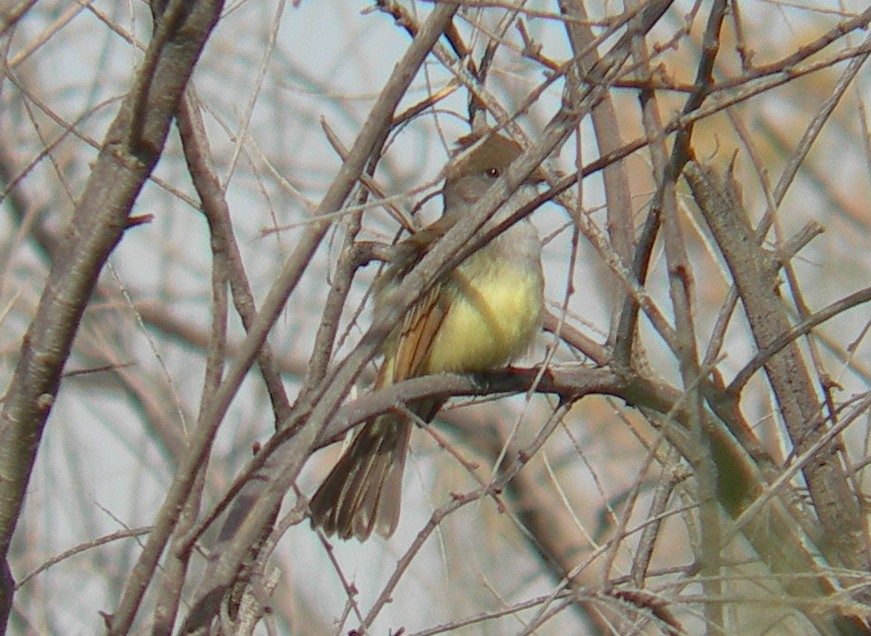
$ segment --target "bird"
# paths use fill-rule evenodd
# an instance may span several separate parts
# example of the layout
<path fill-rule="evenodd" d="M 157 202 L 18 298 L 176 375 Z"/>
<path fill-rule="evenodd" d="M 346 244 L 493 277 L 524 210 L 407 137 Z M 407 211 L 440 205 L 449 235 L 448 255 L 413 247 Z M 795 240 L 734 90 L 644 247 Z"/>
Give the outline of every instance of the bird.
<path fill-rule="evenodd" d="M 542 242 L 529 218 L 521 219 L 466 258 L 458 267 L 446 273 L 410 308 L 382 345 L 383 359 L 373 389 L 377 390 L 411 378 L 441 373 L 478 373 L 499 369 L 528 351 L 541 327 L 545 286 L 541 260 Z M 309 502 L 312 523 L 329 535 L 365 541 L 374 531 L 385 538 L 392 535 L 399 521 L 403 472 L 414 420 L 432 421 L 445 400 L 424 399 L 406 404 L 408 412 L 387 412 L 365 422 Z M 498 133 L 462 136 L 445 170 L 442 217 L 397 244 L 396 256 L 376 282 L 375 304 L 389 302 L 391 292 L 431 244 L 464 216 L 522 152 L 520 144 Z M 495 223 L 505 220 L 536 196 L 536 186 L 544 181 L 542 170 L 536 169 L 494 214 Z"/>

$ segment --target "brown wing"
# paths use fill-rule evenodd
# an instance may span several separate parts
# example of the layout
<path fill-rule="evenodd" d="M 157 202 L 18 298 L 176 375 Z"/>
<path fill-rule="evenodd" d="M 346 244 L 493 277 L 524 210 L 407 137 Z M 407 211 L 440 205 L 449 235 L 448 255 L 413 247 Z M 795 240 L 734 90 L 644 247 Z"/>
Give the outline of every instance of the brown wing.
<path fill-rule="evenodd" d="M 392 367 L 383 369 L 390 375 L 379 378 L 379 386 L 383 386 L 422 375 L 428 373 L 427 365 L 433 341 L 444 320 L 446 308 L 441 299 L 442 285 L 437 283 L 406 313 L 400 332 L 396 340 Z M 430 247 L 454 225 L 458 219 L 457 215 L 446 215 L 421 230 L 410 236 L 397 246 L 397 258 L 394 266 L 401 277 L 428 251 Z"/>
<path fill-rule="evenodd" d="M 390 378 L 385 378 L 387 385 L 426 374 L 426 366 L 434 339 L 445 317 L 445 308 L 440 301 L 441 291 L 440 285 L 437 284 L 406 313 L 397 341 Z"/>

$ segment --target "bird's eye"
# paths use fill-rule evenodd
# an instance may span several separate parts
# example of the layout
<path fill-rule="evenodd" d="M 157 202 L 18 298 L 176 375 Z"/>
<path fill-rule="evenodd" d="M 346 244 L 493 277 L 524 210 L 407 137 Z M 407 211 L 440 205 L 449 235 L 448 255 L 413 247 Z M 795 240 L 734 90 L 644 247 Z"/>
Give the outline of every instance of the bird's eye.
<path fill-rule="evenodd" d="M 491 167 L 486 170 L 486 174 L 490 177 L 494 179 L 499 177 L 501 173 L 500 169 L 495 167 Z"/>

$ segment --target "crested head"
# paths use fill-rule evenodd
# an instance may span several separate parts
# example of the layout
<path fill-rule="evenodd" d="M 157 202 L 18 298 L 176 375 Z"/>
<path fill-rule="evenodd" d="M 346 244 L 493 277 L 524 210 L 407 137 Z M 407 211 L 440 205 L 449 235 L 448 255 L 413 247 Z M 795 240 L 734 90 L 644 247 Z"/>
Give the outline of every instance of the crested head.
<path fill-rule="evenodd" d="M 521 146 L 511 139 L 494 133 L 482 139 L 482 135 L 468 135 L 458 140 L 458 148 L 446 170 L 446 179 L 443 191 L 445 202 L 445 212 L 458 211 L 478 200 L 487 190 L 521 154 L 523 150 Z M 544 181 L 543 173 L 537 168 L 524 182 L 521 186 L 535 186 Z"/>
<path fill-rule="evenodd" d="M 453 154 L 454 160 L 449 164 L 446 174 L 448 181 L 466 176 L 485 174 L 495 171 L 500 173 L 512 163 L 522 152 L 521 146 L 509 138 L 497 134 L 493 134 L 475 145 L 482 137 L 473 135 L 467 135 L 458 139 L 458 148 Z"/>

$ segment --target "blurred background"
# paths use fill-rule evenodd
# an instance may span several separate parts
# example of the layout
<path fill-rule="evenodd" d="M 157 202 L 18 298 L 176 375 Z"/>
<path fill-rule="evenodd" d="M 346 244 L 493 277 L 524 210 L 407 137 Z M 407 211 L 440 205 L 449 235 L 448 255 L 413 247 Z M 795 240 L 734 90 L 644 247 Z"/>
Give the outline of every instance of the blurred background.
<path fill-rule="evenodd" d="M 628 399 L 592 392 L 569 405 L 548 394 L 453 399 L 431 428 L 414 431 L 399 529 L 389 540 L 323 542 L 298 512 L 299 495 L 311 495 L 340 453 L 340 444 L 313 454 L 284 502 L 267 566 L 277 586 L 254 596 L 270 608 L 253 633 L 348 634 L 367 621 L 369 634 L 809 633 L 819 627 L 815 607 L 854 602 L 789 597 L 788 585 L 747 537 L 729 529 L 729 510 L 713 513 L 723 522 L 716 590 L 699 578 L 705 519 L 696 465 L 674 446 L 660 419 Z M 8 629 L 15 634 L 97 633 L 114 609 L 141 546 L 162 503 L 201 409 L 213 304 L 211 235 L 173 126 L 160 161 L 132 208 L 151 221 L 129 228 L 108 261 L 78 333 L 41 446 L 9 558 L 18 588 Z M 694 155 L 721 172 L 731 165 L 751 227 L 768 218 L 759 253 L 782 255 L 796 235 L 815 235 L 777 271 L 777 292 L 793 325 L 869 286 L 871 274 L 871 171 L 867 7 L 858 0 L 730 2 L 720 31 L 710 90 L 691 136 Z M 313 212 L 343 163 L 326 131 L 350 148 L 411 37 L 383 2 L 227 2 L 189 85 L 197 100 L 247 277 L 258 304 L 313 221 Z M 0 374 L 7 385 L 70 216 L 151 36 L 151 13 L 144 3 L 36 1 L 2 34 L 4 71 L 0 102 Z M 543 238 L 548 310 L 579 338 L 543 333 L 520 365 L 582 371 L 607 366 L 627 292 L 607 258 L 620 255 L 613 234 L 641 237 L 664 178 L 650 145 L 672 148 L 673 130 L 651 139 L 650 99 L 662 128 L 677 120 L 696 82 L 711 3 L 676 1 L 639 42 L 603 97 L 617 116 L 611 139 L 638 146 L 619 160 L 629 210 L 608 214 L 611 197 L 599 171 L 569 190 L 570 202 L 547 202 L 531 216 Z M 644 290 L 660 316 L 641 313 L 634 356 L 649 384 L 689 396 L 679 354 L 654 323 L 687 324 L 707 375 L 728 385 L 759 350 L 741 307 L 725 310 L 734 279 L 684 180 L 675 181 L 674 200 L 692 302 L 688 313 L 673 303 L 673 273 L 662 237 L 653 242 Z M 490 44 L 499 42 L 485 84 L 486 93 L 533 142 L 564 103 L 565 75 L 546 82 L 573 53 L 563 2 L 464 2 L 453 23 L 476 65 Z M 440 186 L 441 172 L 458 137 L 469 132 L 468 91 L 455 78 L 464 65 L 443 38 L 399 104 L 398 114 L 433 100 L 422 112 L 391 131 L 373 179 L 405 214 Z M 826 426 L 848 420 L 838 437 L 850 486 L 863 506 L 869 439 L 868 304 L 847 305 L 798 341 Z M 401 228 L 377 200 L 351 199 L 335 218 L 268 338 L 292 404 L 308 368 L 349 224 L 361 223 L 357 240 L 392 242 Z M 203 484 L 204 508 L 219 500 L 278 425 L 259 372 L 251 370 L 221 423 Z M 765 373 L 754 373 L 735 404 L 768 466 L 768 480 L 800 507 L 809 507 L 795 447 Z M 330 366 L 340 365 L 371 321 L 371 287 L 378 265 L 358 269 L 340 315 Z M 587 18 L 575 20 L 597 38 L 586 54 L 605 56 L 646 2 L 584 2 Z M 603 156 L 601 134 L 586 116 L 546 166 L 569 175 Z M 432 516 L 501 472 L 524 448 L 536 451 L 502 492 Z M 192 560 L 184 594 L 192 594 L 220 522 L 208 530 Z M 246 332 L 230 306 L 226 358 L 232 360 Z M 434 5 L 410 1 L 393 6 L 419 25 Z M 137 633 L 149 632 L 157 585 L 151 588 L 136 623 Z M 828 563 L 814 546 L 807 548 L 824 573 L 846 564 Z M 424 203 L 420 218 L 437 218 L 441 200 Z M 375 359 L 356 390 L 365 393 L 379 361 Z M 869 581 L 852 578 L 835 585 L 864 587 Z M 50 567 L 26 578 L 51 560 L 78 547 Z M 721 607 L 720 625 L 705 608 Z"/>

